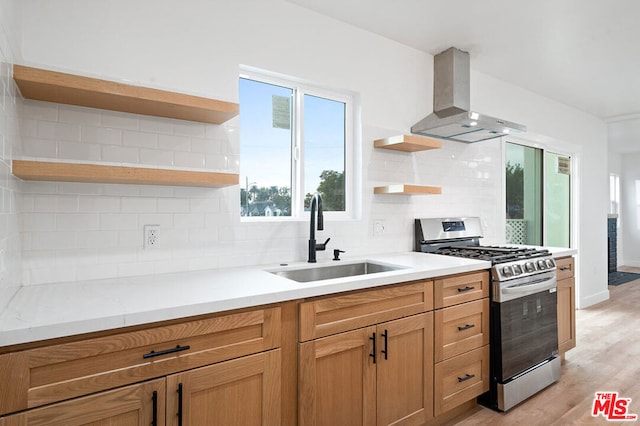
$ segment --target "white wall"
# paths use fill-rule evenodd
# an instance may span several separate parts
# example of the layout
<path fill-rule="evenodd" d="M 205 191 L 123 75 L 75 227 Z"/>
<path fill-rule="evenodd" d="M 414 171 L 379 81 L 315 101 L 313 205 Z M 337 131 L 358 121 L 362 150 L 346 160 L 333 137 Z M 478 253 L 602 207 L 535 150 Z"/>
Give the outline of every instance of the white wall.
<path fill-rule="evenodd" d="M 19 181 L 11 175 L 11 161 L 19 147 L 18 136 L 18 115 L 16 103 L 16 89 L 12 76 L 12 65 L 17 56 L 17 32 L 14 26 L 18 21 L 16 2 L 9 0 L 0 0 L 0 309 L 2 309 L 18 286 L 21 280 L 21 257 L 18 220 L 18 195 Z"/>
<path fill-rule="evenodd" d="M 623 250 L 623 256 L 622 265 L 640 267 L 640 166 L 640 152 L 634 153 L 627 153 L 622 156 L 621 199 L 620 225 L 624 232 L 624 237 L 622 242 Z"/>
<path fill-rule="evenodd" d="M 278 0 L 260 1 L 190 1 L 178 8 L 170 1 L 102 2 L 33 0 L 24 5 L 22 54 L 28 64 L 236 101 L 238 67 L 243 64 L 359 93 L 362 110 L 362 217 L 356 221 L 328 222 L 319 238 L 331 236 L 330 248 L 341 248 L 349 256 L 412 249 L 413 218 L 446 215 L 476 215 L 482 217 L 487 241 L 499 243 L 504 235 L 502 197 L 502 153 L 499 139 L 471 145 L 444 141 L 442 151 L 407 154 L 373 149 L 371 140 L 404 132 L 432 109 L 432 56 Z M 192 269 L 301 260 L 305 258 L 308 222 L 240 223 L 238 188 L 213 189 L 48 183 L 25 183 L 21 206 L 25 284 Z M 236 170 L 238 157 L 237 118 L 220 127 L 35 102 L 25 102 L 23 131 L 25 156 L 124 161 L 104 154 L 130 155 L 129 160 L 177 164 L 177 158 L 204 159 L 212 168 Z M 584 288 L 581 292 L 581 306 L 606 298 L 606 231 L 593 231 L 598 220 L 606 221 L 606 154 L 606 135 L 603 124 L 587 115 L 483 75 L 472 72 L 472 106 L 484 112 L 527 124 L 533 133 L 547 135 L 578 151 L 584 173 L 582 186 L 588 188 L 589 197 L 581 197 L 581 247 Z M 422 197 L 372 196 L 373 185 L 402 182 L 443 186 L 443 195 Z M 162 225 L 162 248 L 142 251 L 142 225 L 156 222 Z M 385 221 L 385 235 L 372 236 L 373 220 Z M 320 259 L 331 257 L 329 252 L 319 254 Z M 175 145 L 160 143 L 173 138 Z"/>

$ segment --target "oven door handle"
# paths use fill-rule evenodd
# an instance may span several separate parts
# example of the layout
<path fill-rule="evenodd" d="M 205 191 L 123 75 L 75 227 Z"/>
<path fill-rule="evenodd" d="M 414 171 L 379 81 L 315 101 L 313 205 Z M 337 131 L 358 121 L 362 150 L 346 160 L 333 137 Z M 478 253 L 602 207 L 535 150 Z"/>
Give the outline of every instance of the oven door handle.
<path fill-rule="evenodd" d="M 538 291 L 549 290 L 557 287 L 556 277 L 554 277 L 547 279 L 535 281 L 525 284 L 521 284 L 509 287 L 506 287 L 501 290 L 502 293 L 507 294 L 514 294 L 534 291 Z"/>

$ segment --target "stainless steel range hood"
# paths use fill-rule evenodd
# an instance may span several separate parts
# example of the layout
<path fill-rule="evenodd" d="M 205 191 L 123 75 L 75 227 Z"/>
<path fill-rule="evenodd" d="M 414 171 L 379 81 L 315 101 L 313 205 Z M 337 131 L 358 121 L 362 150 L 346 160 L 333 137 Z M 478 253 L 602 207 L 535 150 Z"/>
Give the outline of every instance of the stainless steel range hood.
<path fill-rule="evenodd" d="M 526 126 L 482 114 L 470 110 L 470 61 L 468 53 L 452 47 L 434 56 L 434 99 L 433 106 L 434 112 L 412 126 L 411 132 L 417 134 L 462 142 L 475 142 L 526 131 Z"/>

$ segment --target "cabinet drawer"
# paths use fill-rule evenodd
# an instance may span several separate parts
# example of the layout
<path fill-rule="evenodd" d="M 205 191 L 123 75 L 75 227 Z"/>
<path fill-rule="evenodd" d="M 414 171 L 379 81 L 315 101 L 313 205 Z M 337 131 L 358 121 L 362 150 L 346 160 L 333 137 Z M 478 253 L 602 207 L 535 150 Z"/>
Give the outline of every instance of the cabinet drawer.
<path fill-rule="evenodd" d="M 0 387 L 0 414 L 38 406 L 177 372 L 274 348 L 280 346 L 281 322 L 281 313 L 278 307 L 206 318 L 99 337 L 0 355 L 0 382 L 13 385 Z"/>
<path fill-rule="evenodd" d="M 442 309 L 435 312 L 435 361 L 438 362 L 483 346 L 489 344 L 489 300 L 486 298 Z"/>
<path fill-rule="evenodd" d="M 433 281 L 419 281 L 411 283 L 371 290 L 360 291 L 332 297 L 323 298 L 301 303 L 299 312 L 300 320 L 300 341 L 305 341 L 375 324 L 427 311 L 433 309 Z"/>
<path fill-rule="evenodd" d="M 557 280 L 560 281 L 560 280 L 572 277 L 575 275 L 575 265 L 573 257 L 566 257 L 562 258 L 556 259 L 557 271 Z"/>
<path fill-rule="evenodd" d="M 487 345 L 436 364 L 434 371 L 434 415 L 437 416 L 489 390 L 489 346 Z"/>
<path fill-rule="evenodd" d="M 478 299 L 489 297 L 489 275 L 488 270 L 476 273 L 452 276 L 435 280 L 434 285 L 434 304 L 436 309 L 455 305 Z"/>

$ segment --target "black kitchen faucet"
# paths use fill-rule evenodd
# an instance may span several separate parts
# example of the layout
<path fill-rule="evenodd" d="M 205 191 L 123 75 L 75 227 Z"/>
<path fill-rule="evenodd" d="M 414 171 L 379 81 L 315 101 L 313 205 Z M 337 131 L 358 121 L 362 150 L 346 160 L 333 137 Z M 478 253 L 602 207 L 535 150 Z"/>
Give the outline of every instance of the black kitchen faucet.
<path fill-rule="evenodd" d="M 308 245 L 309 250 L 308 255 L 308 263 L 316 263 L 316 251 L 324 251 L 328 242 L 331 239 L 329 238 L 323 243 L 316 243 L 315 237 L 316 219 L 316 211 L 317 213 L 317 230 L 323 230 L 323 218 L 322 199 L 319 193 L 315 192 L 313 195 L 310 202 L 310 235 Z"/>

